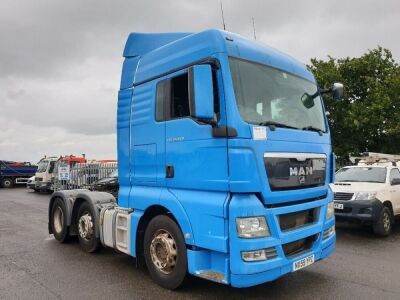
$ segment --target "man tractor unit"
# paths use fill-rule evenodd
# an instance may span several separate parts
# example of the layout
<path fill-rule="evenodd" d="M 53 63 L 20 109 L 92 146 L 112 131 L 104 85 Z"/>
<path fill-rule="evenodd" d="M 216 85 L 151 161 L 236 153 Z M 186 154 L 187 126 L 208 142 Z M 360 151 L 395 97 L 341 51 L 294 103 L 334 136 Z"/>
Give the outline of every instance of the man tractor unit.
<path fill-rule="evenodd" d="M 165 288 L 174 289 L 180 286 L 188 274 L 237 287 L 247 287 L 273 280 L 285 274 L 299 270 L 330 255 L 335 249 L 335 224 L 332 192 L 328 186 L 334 180 L 335 161 L 331 146 L 331 139 L 321 94 L 329 91 L 336 100 L 343 95 L 343 85 L 336 83 L 327 90 L 319 89 L 313 75 L 304 65 L 292 58 L 262 44 L 225 31 L 208 30 L 198 33 L 131 33 L 125 47 L 120 89 L 118 97 L 117 129 L 119 190 L 117 204 L 112 194 L 85 190 L 61 191 L 53 193 L 49 205 L 49 230 L 59 242 L 66 242 L 70 236 L 78 236 L 82 249 L 92 253 L 104 245 L 137 258 L 138 263 L 145 263 L 153 280 Z"/>

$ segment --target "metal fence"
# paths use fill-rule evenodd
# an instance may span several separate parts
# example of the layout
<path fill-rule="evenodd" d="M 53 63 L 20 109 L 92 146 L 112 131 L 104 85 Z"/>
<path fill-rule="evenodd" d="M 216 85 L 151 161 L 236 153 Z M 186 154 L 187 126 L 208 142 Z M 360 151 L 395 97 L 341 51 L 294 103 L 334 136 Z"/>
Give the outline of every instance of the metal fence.
<path fill-rule="evenodd" d="M 54 179 L 54 190 L 57 191 L 62 190 L 85 189 L 91 189 L 92 185 L 99 180 L 110 175 L 113 171 L 117 170 L 117 163 L 78 163 L 71 167 L 69 166 L 58 166 L 56 171 L 56 175 Z"/>

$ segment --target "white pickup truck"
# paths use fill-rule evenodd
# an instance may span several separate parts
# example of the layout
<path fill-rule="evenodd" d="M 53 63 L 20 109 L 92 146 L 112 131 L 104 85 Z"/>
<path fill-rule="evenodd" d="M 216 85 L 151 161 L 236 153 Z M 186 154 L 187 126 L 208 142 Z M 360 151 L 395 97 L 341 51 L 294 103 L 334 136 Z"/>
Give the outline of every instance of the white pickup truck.
<path fill-rule="evenodd" d="M 374 162 L 368 161 L 362 161 L 356 166 L 348 166 L 341 169 L 336 173 L 336 182 L 330 185 L 334 193 L 334 201 L 335 215 L 337 220 L 357 221 L 366 224 L 371 224 L 375 233 L 380 236 L 388 236 L 391 232 L 393 224 L 395 220 L 395 216 L 400 215 L 400 172 L 396 161 L 380 160 Z"/>

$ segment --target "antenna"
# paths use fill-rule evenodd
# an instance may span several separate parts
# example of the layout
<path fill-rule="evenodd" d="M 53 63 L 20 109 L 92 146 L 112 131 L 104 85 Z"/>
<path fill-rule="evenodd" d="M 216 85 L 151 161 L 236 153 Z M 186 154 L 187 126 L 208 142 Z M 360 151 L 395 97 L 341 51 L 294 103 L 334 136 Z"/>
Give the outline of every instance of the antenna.
<path fill-rule="evenodd" d="M 255 21 L 254 17 L 252 17 L 253 31 L 255 41 L 256 39 L 256 34 L 255 25 Z"/>
<path fill-rule="evenodd" d="M 223 28 L 225 31 L 226 29 L 224 17 L 224 13 L 223 10 L 222 1 L 220 0 L 220 5 L 222 18 Z"/>

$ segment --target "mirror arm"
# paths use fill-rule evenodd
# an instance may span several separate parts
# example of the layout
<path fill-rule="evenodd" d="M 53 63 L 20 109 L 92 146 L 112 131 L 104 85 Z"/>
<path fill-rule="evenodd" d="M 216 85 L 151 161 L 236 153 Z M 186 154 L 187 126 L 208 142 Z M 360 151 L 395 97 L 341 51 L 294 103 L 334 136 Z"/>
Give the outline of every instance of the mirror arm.
<path fill-rule="evenodd" d="M 324 94 L 331 93 L 332 92 L 332 88 L 327 88 L 329 89 L 321 89 L 319 90 L 320 94 Z"/>

